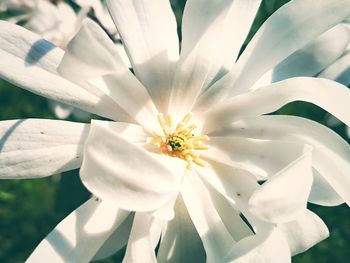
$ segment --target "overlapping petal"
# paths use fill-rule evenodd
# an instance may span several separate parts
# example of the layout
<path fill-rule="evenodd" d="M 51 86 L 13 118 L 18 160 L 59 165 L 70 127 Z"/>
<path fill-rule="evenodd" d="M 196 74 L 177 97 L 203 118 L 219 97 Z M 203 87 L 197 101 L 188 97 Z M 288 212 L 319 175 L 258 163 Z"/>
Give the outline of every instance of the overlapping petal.
<path fill-rule="evenodd" d="M 82 109 L 108 118 L 117 119 L 118 116 L 115 110 L 115 103 L 110 99 L 105 97 L 97 91 L 93 92 L 83 87 L 77 85 L 63 78 L 57 74 L 57 67 L 63 55 L 63 51 L 50 43 L 27 30 L 23 28 L 4 21 L 0 21 L 0 32 L 1 36 L 0 41 L 0 76 L 4 79 L 16 85 L 39 95 L 71 105 Z"/>
<path fill-rule="evenodd" d="M 89 131 L 89 124 L 76 123 L 64 121 L 33 119 L 24 119 L 20 120 L 0 121 L 0 178 L 5 179 L 34 178 L 43 177 L 62 172 L 78 168 L 80 167 L 83 157 L 83 147 Z"/>
<path fill-rule="evenodd" d="M 344 202 L 342 198 L 349 203 L 349 190 L 350 184 L 348 176 L 349 166 L 349 144 L 334 132 L 320 124 L 313 121 L 298 117 L 290 116 L 261 116 L 247 119 L 233 123 L 228 127 L 214 133 L 217 136 L 240 136 L 245 137 L 271 140 L 290 141 L 297 143 L 307 144 L 313 147 L 313 165 L 317 170 L 313 170 L 314 176 L 314 182 L 309 201 L 323 205 L 338 205 Z"/>
<path fill-rule="evenodd" d="M 124 44 L 132 66 L 136 75 L 148 90 L 152 98 L 161 112 L 166 112 L 172 77 L 174 63 L 177 61 L 179 53 L 179 42 L 177 34 L 177 29 L 175 17 L 172 12 L 170 2 L 161 0 L 152 1 L 140 0 L 133 1 L 115 0 L 106 1 L 110 12 L 119 32 Z"/>
<path fill-rule="evenodd" d="M 212 82 L 226 73 L 230 70 L 236 59 L 243 43 L 248 34 L 251 25 L 262 0 L 223 0 L 217 1 L 191 0 L 186 2 L 182 23 L 182 46 L 180 60 L 175 74 L 170 101 L 169 110 L 173 113 L 183 115 L 190 111 L 197 97 L 203 89 L 207 88 Z"/>
<path fill-rule="evenodd" d="M 297 77 L 274 83 L 263 88 L 233 97 L 220 104 L 203 114 L 203 119 L 205 119 L 205 132 L 209 132 L 220 129 L 222 127 L 229 124 L 234 121 L 250 117 L 258 116 L 276 111 L 287 103 L 300 100 L 312 103 L 326 110 L 350 127 L 350 114 L 346 107 L 350 102 L 350 93 L 348 88 L 336 82 L 324 79 L 301 77 Z"/>
<path fill-rule="evenodd" d="M 34 263 L 47 262 L 48 258 L 52 263 L 71 262 L 89 262 L 103 243 L 109 236 L 125 219 L 129 213 L 118 209 L 103 202 L 96 200 L 96 198 L 92 198 L 85 203 L 65 218 L 38 246 L 26 261 L 28 263 Z"/>

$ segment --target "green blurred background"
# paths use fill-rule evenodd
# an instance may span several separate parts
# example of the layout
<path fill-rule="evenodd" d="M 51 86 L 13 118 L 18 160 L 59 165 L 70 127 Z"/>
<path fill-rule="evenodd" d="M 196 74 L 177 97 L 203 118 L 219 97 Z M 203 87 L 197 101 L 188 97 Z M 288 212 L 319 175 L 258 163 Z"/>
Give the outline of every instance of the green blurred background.
<path fill-rule="evenodd" d="M 80 182 L 77 170 L 46 178 L 33 180 L 0 180 L 0 263 L 14 263 L 23 262 L 40 241 L 66 216 L 88 198 L 89 194 Z M 324 263 L 332 262 L 337 263 L 350 261 L 350 209 L 345 205 L 330 208 L 310 205 L 310 209 L 317 213 L 325 222 L 330 229 L 331 237 L 304 253 L 293 258 L 293 262 L 300 263 L 309 263 L 313 262 Z M 49 109 L 47 100 L 0 80 L 0 120 L 27 118 L 44 118 L 55 119 L 54 115 Z M 318 107 L 305 103 L 298 102 L 287 105 L 277 113 L 303 116 L 325 124 L 329 115 Z M 288 1 L 284 0 L 264 0 L 260 9 L 247 42 L 260 26 L 275 10 Z M 172 5 L 177 18 L 180 25 L 185 0 L 172 0 Z M 121 262 L 121 253 L 107 260 L 99 261 L 104 263 Z M 343 137 L 347 139 L 344 126 L 337 126 L 335 130 Z M 73 116 L 70 120 L 76 121 Z"/>

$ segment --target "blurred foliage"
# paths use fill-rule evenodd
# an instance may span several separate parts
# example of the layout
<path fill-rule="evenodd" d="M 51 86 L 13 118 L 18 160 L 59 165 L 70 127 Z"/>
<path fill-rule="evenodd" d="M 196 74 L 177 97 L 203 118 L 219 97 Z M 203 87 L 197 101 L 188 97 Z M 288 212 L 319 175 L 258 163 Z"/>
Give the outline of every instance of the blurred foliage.
<path fill-rule="evenodd" d="M 23 262 L 40 241 L 66 216 L 88 198 L 89 194 L 80 182 L 77 170 L 62 174 L 35 180 L 0 180 L 0 262 L 9 263 Z M 293 262 L 300 263 L 309 263 L 313 262 L 324 263 L 332 262 L 334 263 L 347 262 L 350 257 L 349 247 L 350 243 L 350 209 L 345 205 L 330 208 L 311 205 L 310 209 L 317 213 L 325 222 L 331 231 L 331 237 L 304 253 L 293 258 Z M 0 120 L 26 118 L 44 118 L 55 119 L 53 113 L 49 110 L 47 100 L 11 85 L 4 81 L 0 81 Z M 323 110 L 310 104 L 299 102 L 284 106 L 278 113 L 301 116 L 309 118 L 324 124 L 328 116 Z M 265 20 L 277 9 L 288 1 L 284 0 L 264 0 L 246 42 L 247 43 Z M 171 1 L 178 23 L 180 24 L 185 0 L 173 0 Z M 101 261 L 99 263 L 108 263 L 119 262 L 122 257 L 123 251 L 111 258 Z M 335 131 L 345 138 L 345 126 L 339 126 Z M 4 19 L 13 14 L 5 13 L 0 14 L 0 19 Z"/>

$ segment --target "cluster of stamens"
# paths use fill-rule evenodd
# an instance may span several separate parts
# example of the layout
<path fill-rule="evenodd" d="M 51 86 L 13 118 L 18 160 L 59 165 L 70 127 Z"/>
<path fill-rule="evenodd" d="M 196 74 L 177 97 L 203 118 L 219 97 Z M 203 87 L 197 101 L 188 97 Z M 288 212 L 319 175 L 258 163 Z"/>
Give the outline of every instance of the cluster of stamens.
<path fill-rule="evenodd" d="M 209 137 L 205 135 L 195 135 L 194 132 L 197 127 L 195 124 L 189 124 L 190 119 L 192 118 L 192 114 L 188 114 L 183 118 L 181 122 L 176 125 L 176 128 L 173 124 L 173 120 L 170 114 L 167 117 L 167 121 L 162 114 L 158 114 L 158 121 L 162 130 L 162 134 L 156 131 L 152 133 L 154 136 L 148 139 L 148 142 L 160 148 L 163 153 L 173 157 L 177 157 L 186 161 L 187 163 L 187 169 L 192 169 L 192 164 L 194 163 L 200 166 L 205 166 L 208 164 L 203 160 L 201 159 L 199 154 L 195 151 L 200 150 L 207 150 L 208 146 L 204 145 L 203 142 L 208 141 Z"/>

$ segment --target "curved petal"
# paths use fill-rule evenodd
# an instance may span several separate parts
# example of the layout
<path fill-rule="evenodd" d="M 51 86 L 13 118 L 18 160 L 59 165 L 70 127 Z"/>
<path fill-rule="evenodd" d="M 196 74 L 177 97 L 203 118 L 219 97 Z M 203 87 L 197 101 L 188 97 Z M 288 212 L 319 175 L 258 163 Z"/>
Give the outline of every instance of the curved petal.
<path fill-rule="evenodd" d="M 204 151 L 201 155 L 207 158 L 226 165 L 245 170 L 254 175 L 260 180 L 266 179 L 270 176 L 278 172 L 301 156 L 306 151 L 310 149 L 303 144 L 293 143 L 275 140 L 265 140 L 237 137 L 239 136 L 226 136 L 224 137 L 210 137 L 210 141 L 205 144 L 210 148 L 206 151 Z M 288 152 L 284 150 L 288 148 Z"/>
<path fill-rule="evenodd" d="M 48 258 L 52 263 L 71 262 L 89 262 L 99 248 L 112 232 L 116 228 L 122 223 L 129 213 L 125 211 L 119 210 L 111 206 L 92 198 L 70 214 L 42 241 L 26 261 L 28 263 L 47 262 Z"/>
<path fill-rule="evenodd" d="M 136 213 L 134 219 L 128 243 L 123 263 L 157 263 L 155 252 L 155 248 L 159 240 L 162 226 L 162 221 L 158 220 L 157 218 L 153 217 L 149 214 L 143 213 Z"/>
<path fill-rule="evenodd" d="M 291 262 L 291 256 L 287 241 L 285 239 L 281 233 L 277 228 L 273 228 L 263 233 L 248 237 L 242 240 L 233 246 L 230 253 L 223 262 L 238 263 L 252 263 L 256 262 L 259 258 L 259 262 L 278 263 L 287 263 Z"/>
<path fill-rule="evenodd" d="M 273 112 L 288 103 L 299 100 L 309 102 L 321 107 L 342 121 L 348 126 L 350 126 L 350 113 L 347 107 L 350 103 L 350 92 L 348 88 L 336 82 L 329 80 L 317 78 L 299 77 L 289 79 L 279 82 L 270 85 L 241 95 L 236 96 L 214 107 L 207 112 L 203 113 L 203 119 L 207 121 L 204 125 L 204 133 L 208 133 L 219 129 L 235 121 L 249 117 L 253 117 Z"/>
<path fill-rule="evenodd" d="M 207 88 L 209 84 L 229 71 L 236 60 L 241 47 L 244 41 L 247 36 L 261 2 L 261 0 L 223 0 L 217 1 L 191 0 L 186 2 L 182 23 L 182 46 L 180 58 L 174 80 L 169 107 L 170 111 L 180 115 L 190 112 L 193 105 L 201 90 Z"/>
<path fill-rule="evenodd" d="M 313 0 L 294 0 L 286 4 L 269 17 L 250 42 L 231 72 L 217 82 L 202 95 L 202 100 L 201 105 L 211 105 L 218 101 L 225 99 L 228 95 L 232 96 L 246 92 L 251 89 L 254 83 L 265 73 L 281 62 L 293 53 L 304 46 L 324 32 L 333 27 L 350 15 L 350 9 L 345 7 L 350 6 L 350 0 L 335 0 L 323 1 L 316 5 Z"/>
<path fill-rule="evenodd" d="M 115 103 L 102 95 L 75 84 L 63 78 L 57 74 L 57 67 L 63 55 L 63 51 L 29 31 L 21 27 L 0 20 L 0 77 L 16 85 L 39 95 L 71 105 L 82 109 L 108 118 L 117 119 L 118 116 L 115 110 Z"/>
<path fill-rule="evenodd" d="M 320 124 L 310 120 L 293 116 L 281 116 L 276 115 L 272 116 L 261 116 L 247 119 L 234 123 L 220 131 L 214 133 L 213 136 L 238 136 L 269 140 L 275 140 L 307 144 L 313 147 L 313 165 L 317 170 L 314 169 L 314 181 L 309 201 L 318 204 L 331 206 L 340 204 L 344 202 L 339 196 L 339 193 L 349 203 L 350 198 L 348 189 L 350 188 L 349 173 L 349 156 L 350 148 L 347 142 L 331 130 Z"/>
<path fill-rule="evenodd" d="M 298 159 L 270 178 L 258 189 L 252 195 L 249 200 L 249 208 L 251 212 L 259 218 L 266 221 L 276 223 L 294 220 L 299 215 L 305 211 L 307 202 L 310 192 L 313 178 L 312 175 L 312 160 L 311 149 Z"/>
<path fill-rule="evenodd" d="M 184 203 L 181 196 L 179 196 L 175 204 L 175 215 L 174 219 L 168 222 L 162 231 L 162 235 L 160 245 L 158 252 L 157 257 L 158 262 L 175 263 L 179 262 L 184 263 L 201 262 L 205 262 L 206 254 L 202 242 L 188 213 Z"/>
<path fill-rule="evenodd" d="M 318 75 L 318 77 L 331 79 L 348 86 L 349 84 L 350 86 L 350 68 L 349 64 L 350 58 L 350 50 L 349 50 L 331 65 L 328 67 Z"/>
<path fill-rule="evenodd" d="M 345 51 L 350 41 L 350 30 L 342 24 L 339 24 L 326 32 L 303 48 L 295 52 L 271 70 L 264 74 L 264 75 L 259 81 L 254 84 L 254 87 L 258 88 L 269 84 L 289 78 L 301 76 L 309 76 L 311 77 L 316 75 L 340 57 Z"/>
<path fill-rule="evenodd" d="M 110 202 L 123 209 L 131 211 L 150 211 L 159 208 L 169 201 L 172 197 L 178 193 L 182 176 L 185 172 L 186 162 L 158 154 L 152 153 L 129 141 L 120 136 L 120 131 L 115 130 L 113 123 L 109 122 L 93 121 L 85 146 L 84 158 L 80 173 L 82 181 L 87 188 L 94 194 L 102 199 Z"/>
<path fill-rule="evenodd" d="M 131 230 L 134 217 L 134 216 L 131 212 L 130 214 L 118 227 L 109 237 L 96 253 L 93 259 L 91 260 L 94 261 L 101 260 L 109 257 L 116 253 L 120 250 L 125 246 L 127 245 Z"/>
<path fill-rule="evenodd" d="M 179 43 L 177 35 L 177 28 L 176 21 L 171 9 L 170 2 L 162 0 L 149 1 L 143 0 L 132 1 L 116 0 L 107 1 L 110 12 L 120 34 L 124 44 L 131 63 L 136 75 L 148 90 L 152 98 L 161 112 L 167 112 L 167 106 L 171 83 L 173 70 L 173 64 L 177 61 L 179 52 Z"/>
<path fill-rule="evenodd" d="M 150 129 L 155 126 L 157 111 L 147 91 L 135 77 L 124 63 L 114 43 L 110 40 L 105 32 L 93 21 L 86 19 L 81 28 L 77 34 L 68 45 L 67 50 L 59 66 L 58 71 L 65 77 L 74 81 L 80 81 L 88 79 L 92 79 L 104 76 L 100 83 L 106 91 L 106 95 L 110 97 L 131 116 L 143 126 Z"/>
<path fill-rule="evenodd" d="M 217 212 L 208 192 L 200 178 L 194 173 L 184 177 L 184 181 L 182 187 L 181 194 L 188 212 L 202 240 L 206 252 L 207 262 L 217 262 L 222 260 L 227 254 L 232 246 L 235 242 L 228 231 Z"/>
<path fill-rule="evenodd" d="M 278 229 L 283 233 L 288 242 L 291 252 L 293 256 L 300 253 L 304 252 L 316 244 L 327 238 L 329 236 L 329 232 L 327 227 L 321 219 L 314 213 L 307 209 L 304 213 L 299 216 L 296 220 L 278 225 Z"/>
<path fill-rule="evenodd" d="M 54 174 L 74 169 L 79 168 L 81 164 L 83 155 L 83 146 L 89 131 L 89 124 L 76 123 L 64 121 L 32 119 L 22 119 L 23 120 L 0 121 L 0 179 L 7 179 L 35 178 L 48 176 Z"/>

